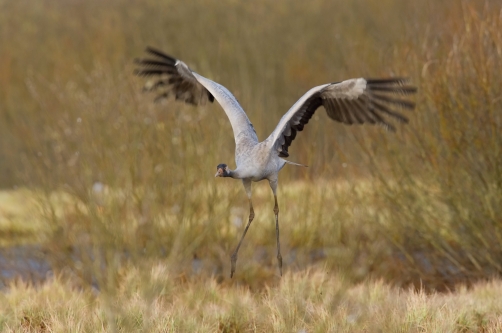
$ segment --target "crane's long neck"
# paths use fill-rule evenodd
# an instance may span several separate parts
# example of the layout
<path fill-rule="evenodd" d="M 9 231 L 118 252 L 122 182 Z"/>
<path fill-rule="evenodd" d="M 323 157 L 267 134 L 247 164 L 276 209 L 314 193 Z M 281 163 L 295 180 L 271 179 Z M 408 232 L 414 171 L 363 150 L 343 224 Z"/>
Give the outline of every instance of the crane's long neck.
<path fill-rule="evenodd" d="M 238 179 L 247 178 L 243 176 L 240 171 L 238 167 L 237 169 L 233 170 L 228 169 L 228 172 L 223 176 L 225 177 L 229 177 L 234 179 Z"/>

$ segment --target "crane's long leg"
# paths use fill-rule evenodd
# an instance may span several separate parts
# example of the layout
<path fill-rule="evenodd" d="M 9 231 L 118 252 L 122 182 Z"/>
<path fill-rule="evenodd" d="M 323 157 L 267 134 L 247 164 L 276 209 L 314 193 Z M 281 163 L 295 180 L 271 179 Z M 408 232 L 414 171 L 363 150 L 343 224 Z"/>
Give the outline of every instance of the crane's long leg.
<path fill-rule="evenodd" d="M 277 201 L 277 197 L 274 193 L 275 204 L 274 209 L 276 225 L 276 229 L 277 247 L 277 256 L 280 272 L 281 277 L 282 275 L 282 257 L 280 251 L 279 229 L 279 225 L 278 218 L 279 209 Z"/>
<path fill-rule="evenodd" d="M 282 275 L 282 256 L 280 250 L 279 229 L 279 223 L 278 219 L 279 209 L 278 205 L 276 192 L 277 188 L 277 179 L 273 180 L 269 180 L 269 183 L 272 189 L 274 196 L 275 203 L 274 208 L 276 227 L 277 250 L 277 258 L 279 266 L 280 272 L 281 277 Z"/>
<path fill-rule="evenodd" d="M 251 198 L 251 180 L 244 180 L 243 178 L 243 182 L 249 201 L 250 209 L 250 213 L 248 222 L 243 233 L 239 242 L 235 250 L 231 256 L 231 272 L 230 277 L 232 278 L 234 274 L 236 266 L 237 257 L 238 251 L 245 236 L 248 230 L 250 225 L 254 218 L 254 211 Z"/>

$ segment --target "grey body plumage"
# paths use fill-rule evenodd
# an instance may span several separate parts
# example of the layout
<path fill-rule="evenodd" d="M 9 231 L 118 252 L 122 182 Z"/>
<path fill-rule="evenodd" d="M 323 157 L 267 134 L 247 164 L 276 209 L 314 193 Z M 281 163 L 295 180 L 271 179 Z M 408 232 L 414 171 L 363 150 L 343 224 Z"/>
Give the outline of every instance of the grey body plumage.
<path fill-rule="evenodd" d="M 260 143 L 252 124 L 236 99 L 225 87 L 194 72 L 183 62 L 150 47 L 145 50 L 154 58 L 137 59 L 136 63 L 141 67 L 134 72 L 140 76 L 155 76 L 154 80 L 145 84 L 145 90 L 157 92 L 157 99 L 168 98 L 172 95 L 177 100 L 196 105 L 200 105 L 217 100 L 225 112 L 231 124 L 236 145 L 235 152 L 236 169 L 232 170 L 225 164 L 218 165 L 215 177 L 229 177 L 242 180 L 250 205 L 250 214 L 249 219 L 239 243 L 231 257 L 231 278 L 235 271 L 238 250 L 254 217 L 254 212 L 251 199 L 251 182 L 267 179 L 273 192 L 275 201 L 274 209 L 276 226 L 277 254 L 281 276 L 282 274 L 282 257 L 280 252 L 277 196 L 278 174 L 285 164 L 302 165 L 282 159 L 289 156 L 288 149 L 298 132 L 302 130 L 319 107 L 323 106 L 331 119 L 348 125 L 368 123 L 381 125 L 388 130 L 395 131 L 394 127 L 386 118 L 391 118 L 403 123 L 409 122 L 406 117 L 394 110 L 398 108 L 412 110 L 415 105 L 405 97 L 416 92 L 416 87 L 407 84 L 407 80 L 402 78 L 374 79 L 357 78 L 335 83 L 324 84 L 311 89 L 300 98 L 280 120 L 277 126 L 267 139 Z"/>

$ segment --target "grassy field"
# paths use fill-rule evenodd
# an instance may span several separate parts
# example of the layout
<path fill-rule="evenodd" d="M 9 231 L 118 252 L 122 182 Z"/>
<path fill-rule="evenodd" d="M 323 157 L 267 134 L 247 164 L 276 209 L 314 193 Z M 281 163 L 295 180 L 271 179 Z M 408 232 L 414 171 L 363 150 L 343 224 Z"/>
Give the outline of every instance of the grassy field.
<path fill-rule="evenodd" d="M 43 332 L 63 332 L 74 331 L 97 332 L 124 331 L 169 332 L 416 332 L 498 332 L 502 329 L 502 284 L 498 282 L 481 283 L 469 290 L 460 287 L 455 293 L 436 294 L 396 289 L 380 281 L 369 281 L 363 284 L 353 285 L 342 276 L 323 269 L 309 270 L 300 273 L 286 274 L 279 286 L 266 288 L 259 292 L 253 292 L 246 288 L 219 282 L 213 278 L 188 278 L 171 274 L 165 263 L 152 263 L 151 270 L 143 271 L 131 266 L 122 272 L 120 287 L 116 288 L 106 298 L 101 294 L 96 295 L 89 291 L 76 291 L 71 282 L 58 279 L 37 289 L 21 284 L 14 285 L 9 293 L 1 295 L 2 326 L 4 332 L 32 331 Z"/>
<path fill-rule="evenodd" d="M 499 1 L 367 1 L 226 1 L 200 0 L 182 4 L 174 1 L 0 1 L 0 187 L 0 244 L 6 249 L 22 245 L 36 245 L 53 268 L 55 278 L 34 287 L 15 280 L 4 281 L 9 287 L 0 293 L 0 331 L 121 331 L 272 331 L 493 332 L 501 330 L 502 189 L 502 7 Z M 353 77 L 407 76 L 420 90 L 408 125 L 399 126 L 396 135 L 371 126 L 344 126 L 328 121 L 321 110 L 294 142 L 290 150 L 291 159 L 310 168 L 286 167 L 281 173 L 278 199 L 281 210 L 281 242 L 286 274 L 281 280 L 276 264 L 272 193 L 265 182 L 254 185 L 255 220 L 240 252 L 235 278 L 229 279 L 229 258 L 247 218 L 247 201 L 241 183 L 213 177 L 216 164 L 226 163 L 233 167 L 234 144 L 229 123 L 217 104 L 199 108 L 174 103 L 152 104 L 154 96 L 142 93 L 143 80 L 133 76 L 133 59 L 140 56 L 148 44 L 182 59 L 198 72 L 229 87 L 247 111 L 260 139 L 266 138 L 286 110 L 312 86 Z"/>

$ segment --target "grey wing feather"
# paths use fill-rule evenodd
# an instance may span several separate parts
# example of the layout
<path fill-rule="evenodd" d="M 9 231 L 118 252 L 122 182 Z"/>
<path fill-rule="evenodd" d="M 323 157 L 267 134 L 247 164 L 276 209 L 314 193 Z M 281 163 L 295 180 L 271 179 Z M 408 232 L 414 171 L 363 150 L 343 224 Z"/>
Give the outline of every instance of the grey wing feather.
<path fill-rule="evenodd" d="M 168 98 L 173 95 L 176 100 L 180 100 L 193 105 L 204 105 L 208 101 L 213 102 L 215 98 L 220 104 L 229 118 L 234 134 L 236 143 L 245 138 L 254 142 L 259 142 L 256 133 L 252 125 L 244 111 L 234 96 L 223 86 L 200 75 L 192 71 L 185 63 L 158 50 L 148 47 L 145 51 L 154 58 L 136 59 L 135 63 L 141 67 L 135 70 L 135 74 L 139 76 L 155 76 L 153 80 L 147 82 L 144 88 L 147 91 L 152 91 L 157 93 L 156 101 Z"/>
<path fill-rule="evenodd" d="M 395 127 L 385 118 L 389 117 L 403 123 L 408 123 L 407 118 L 394 110 L 395 108 L 414 109 L 415 104 L 407 99 L 397 96 L 406 96 L 416 93 L 416 87 L 407 84 L 407 80 L 402 78 L 374 79 L 357 78 L 335 83 L 314 87 L 301 97 L 281 119 L 278 125 L 268 139 L 271 148 L 276 150 L 279 156 L 284 157 L 289 156 L 288 150 L 298 131 L 302 131 L 317 109 L 322 105 L 331 119 L 348 125 L 368 123 L 383 125 L 387 130 L 395 131 Z"/>

